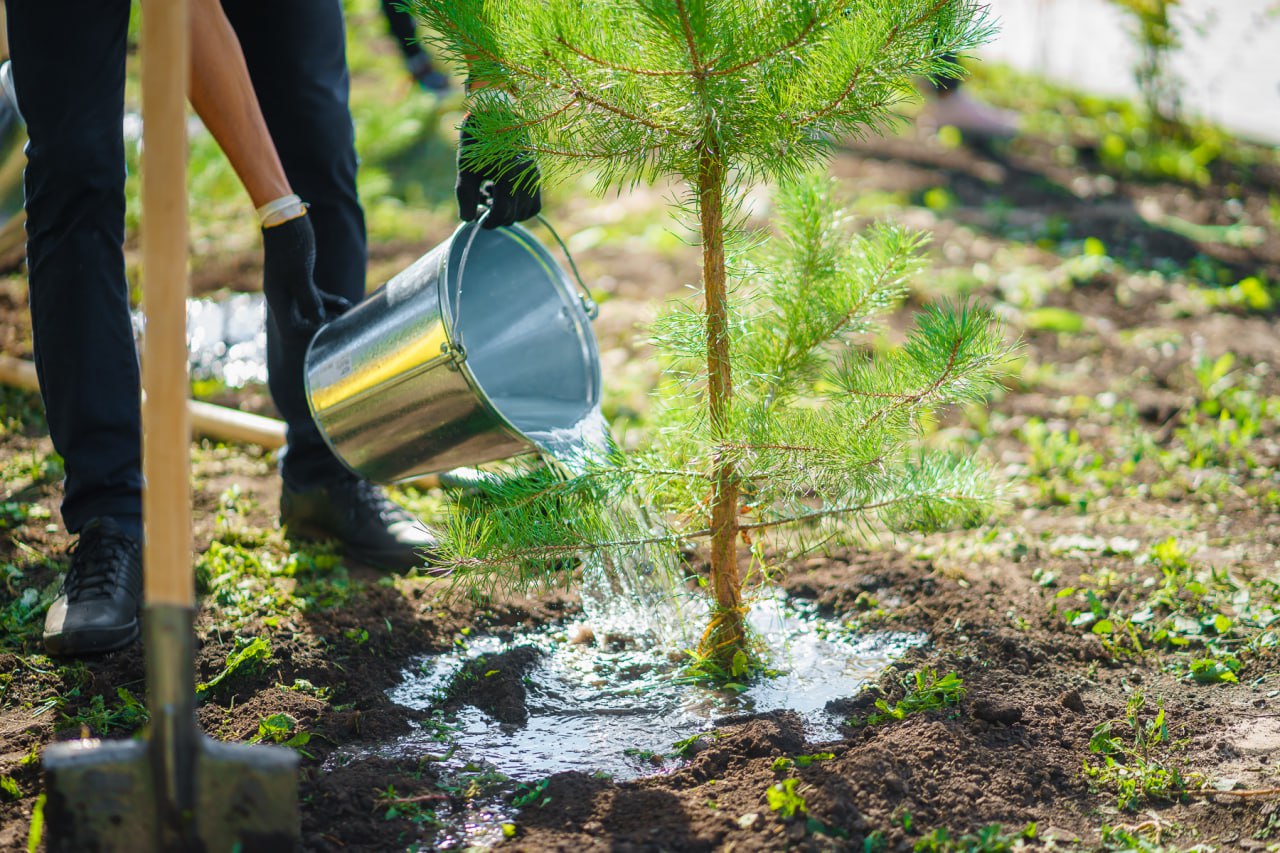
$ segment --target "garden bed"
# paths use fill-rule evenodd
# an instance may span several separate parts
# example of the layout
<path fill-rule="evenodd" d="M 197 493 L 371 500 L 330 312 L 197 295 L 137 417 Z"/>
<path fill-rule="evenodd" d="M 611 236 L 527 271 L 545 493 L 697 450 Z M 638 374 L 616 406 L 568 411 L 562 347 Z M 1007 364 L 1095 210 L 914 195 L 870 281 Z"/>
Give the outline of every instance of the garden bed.
<path fill-rule="evenodd" d="M 1247 164 L 1215 163 L 1206 184 L 1124 174 L 1100 165 L 1087 141 L 1031 134 L 1011 145 L 949 145 L 917 132 L 841 149 L 832 165 L 865 216 L 891 216 L 934 231 L 933 266 L 914 284 L 914 303 L 968 293 L 993 305 L 1024 344 L 1005 392 L 989 406 L 953 413 L 931 438 L 974 446 L 1009 483 L 1005 502 L 976 530 L 898 538 L 804 555 L 775 554 L 782 591 L 813 606 L 842 632 L 918 632 L 929 638 L 878 677 L 878 688 L 838 698 L 839 736 L 810 742 L 797 716 L 782 711 L 717 719 L 702 736 L 649 756 L 654 775 L 625 782 L 577 771 L 514 785 L 479 763 L 448 762 L 451 717 L 394 703 L 389 695 L 415 660 L 490 636 L 582 620 L 573 593 L 476 602 L 450 595 L 447 580 L 383 575 L 315 548 L 292 553 L 274 524 L 279 487 L 272 459 L 253 448 L 200 445 L 194 475 L 201 610 L 197 625 L 202 726 L 217 738 L 290 742 L 303 752 L 303 839 L 306 850 L 385 850 L 489 842 L 526 850 L 1003 850 L 1022 844 L 1102 849 L 1269 848 L 1280 834 L 1275 798 L 1240 794 L 1277 785 L 1272 753 L 1280 741 L 1275 621 L 1279 618 L 1280 398 L 1272 283 L 1280 281 L 1280 168 L 1263 149 Z M 3 640 L 0 647 L 0 849 L 23 850 L 40 783 L 35 755 L 48 742 L 87 733 L 123 738 L 141 726 L 142 650 L 66 665 L 40 655 L 41 604 L 55 592 L 68 538 L 56 522 L 59 472 L 34 396 L 4 390 L 0 450 L 5 489 L 0 505 Z M 599 329 L 613 416 L 622 421 L 642 409 L 651 371 L 634 326 L 696 275 L 690 251 L 637 230 L 582 249 L 578 263 L 603 304 Z M 0 284 L 0 351 L 30 357 L 24 282 L 15 276 Z M 199 278 L 201 287 L 251 287 L 258 274 L 249 251 L 222 264 L 234 280 Z M 554 214 L 574 232 L 596 225 L 600 209 L 562 197 Z M 411 732 L 435 734 L 439 747 L 391 758 L 376 750 Z M 410 260 L 420 247 L 388 242 L 373 251 L 389 267 Z M 439 497 L 406 491 L 400 499 L 424 515 L 439 510 Z M 519 666 L 494 671 L 491 688 L 524 678 Z M 260 389 L 223 397 L 263 407 Z M 1168 738 L 1148 729 L 1162 703 Z"/>

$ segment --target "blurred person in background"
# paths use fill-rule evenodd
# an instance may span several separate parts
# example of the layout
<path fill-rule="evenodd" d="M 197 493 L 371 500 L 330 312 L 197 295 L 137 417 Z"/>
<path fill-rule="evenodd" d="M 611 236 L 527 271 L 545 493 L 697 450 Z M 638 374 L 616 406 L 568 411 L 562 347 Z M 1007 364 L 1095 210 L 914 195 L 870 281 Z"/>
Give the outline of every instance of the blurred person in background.
<path fill-rule="evenodd" d="M 400 49 L 408 71 L 413 80 L 425 90 L 436 95 L 443 95 L 451 89 L 449 77 L 434 66 L 432 58 L 422 46 L 417 37 L 417 27 L 413 16 L 403 6 L 404 0 L 381 0 L 381 6 L 392 35 Z"/>

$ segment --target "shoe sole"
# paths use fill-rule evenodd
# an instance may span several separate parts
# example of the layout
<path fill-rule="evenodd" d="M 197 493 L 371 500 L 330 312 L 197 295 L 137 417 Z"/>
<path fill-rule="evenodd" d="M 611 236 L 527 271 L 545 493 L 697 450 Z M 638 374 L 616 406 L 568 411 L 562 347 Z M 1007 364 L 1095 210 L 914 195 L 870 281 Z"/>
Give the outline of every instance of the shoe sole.
<path fill-rule="evenodd" d="M 118 651 L 130 646 L 139 640 L 141 632 L 140 620 L 136 619 L 126 627 L 114 629 L 101 629 L 79 632 L 67 632 L 55 634 L 43 634 L 43 640 L 46 651 L 50 656 L 69 657 L 79 657 L 100 655 Z"/>

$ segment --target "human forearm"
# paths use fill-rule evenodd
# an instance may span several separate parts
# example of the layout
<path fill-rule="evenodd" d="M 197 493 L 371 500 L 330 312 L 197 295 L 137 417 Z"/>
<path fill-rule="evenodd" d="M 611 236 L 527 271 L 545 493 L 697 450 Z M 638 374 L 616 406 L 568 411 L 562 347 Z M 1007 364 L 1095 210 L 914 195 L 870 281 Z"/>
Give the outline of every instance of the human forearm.
<path fill-rule="evenodd" d="M 239 42 L 218 0 L 192 0 L 190 7 L 191 34 L 191 70 L 190 99 L 193 107 L 224 152 L 257 208 L 292 192 L 258 104 Z"/>

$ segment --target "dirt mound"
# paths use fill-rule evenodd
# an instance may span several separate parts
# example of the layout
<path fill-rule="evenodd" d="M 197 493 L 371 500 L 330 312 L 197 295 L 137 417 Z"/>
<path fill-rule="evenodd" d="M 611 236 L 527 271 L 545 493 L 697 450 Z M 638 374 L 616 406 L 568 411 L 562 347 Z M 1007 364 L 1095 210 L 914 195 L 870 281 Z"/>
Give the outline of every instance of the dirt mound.
<path fill-rule="evenodd" d="M 533 646 L 520 646 L 504 652 L 479 656 L 467 661 L 448 684 L 446 707 L 454 710 L 461 705 L 471 705 L 485 712 L 503 724 L 524 725 L 530 717 L 527 706 L 528 694 L 524 677 L 537 664 L 541 653 Z"/>

